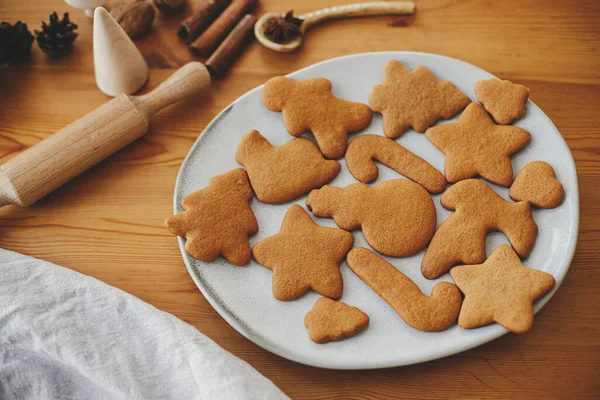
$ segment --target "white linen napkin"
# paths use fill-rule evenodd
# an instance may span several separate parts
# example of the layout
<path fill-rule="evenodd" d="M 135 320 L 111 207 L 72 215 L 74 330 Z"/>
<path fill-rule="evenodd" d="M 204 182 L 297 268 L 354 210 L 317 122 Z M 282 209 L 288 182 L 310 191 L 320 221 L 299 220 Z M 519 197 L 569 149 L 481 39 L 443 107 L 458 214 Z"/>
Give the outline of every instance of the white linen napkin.
<path fill-rule="evenodd" d="M 279 389 L 249 365 L 226 351 L 188 324 L 120 290 L 77 272 L 37 259 L 0 249 L 0 399 L 233 399 L 288 399 Z"/>

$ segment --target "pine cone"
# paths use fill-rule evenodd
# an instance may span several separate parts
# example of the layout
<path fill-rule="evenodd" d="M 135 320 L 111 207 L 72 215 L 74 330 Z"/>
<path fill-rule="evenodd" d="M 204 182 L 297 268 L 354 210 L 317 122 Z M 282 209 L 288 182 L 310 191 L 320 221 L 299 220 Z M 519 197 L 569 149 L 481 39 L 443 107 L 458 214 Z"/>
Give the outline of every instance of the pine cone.
<path fill-rule="evenodd" d="M 34 38 L 28 29 L 27 25 L 19 21 L 13 25 L 4 21 L 0 25 L 0 65 L 5 65 L 9 63 L 13 64 L 17 64 L 25 62 L 30 58 L 32 45 Z"/>
<path fill-rule="evenodd" d="M 50 15 L 50 23 L 42 22 L 42 31 L 35 30 L 37 42 L 40 48 L 47 54 L 52 57 L 59 57 L 69 53 L 72 49 L 73 43 L 78 35 L 78 34 L 74 32 L 78 27 L 77 25 L 70 22 L 68 13 L 64 13 L 62 20 L 59 20 L 56 12 Z"/>

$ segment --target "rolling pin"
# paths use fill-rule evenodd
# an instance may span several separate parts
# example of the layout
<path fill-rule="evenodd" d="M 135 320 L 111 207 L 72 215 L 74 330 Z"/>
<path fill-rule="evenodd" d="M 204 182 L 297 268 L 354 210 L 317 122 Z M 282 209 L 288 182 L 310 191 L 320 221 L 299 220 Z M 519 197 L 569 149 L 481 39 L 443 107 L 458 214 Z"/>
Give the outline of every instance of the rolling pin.
<path fill-rule="evenodd" d="M 169 78 L 148 94 L 137 96 L 122 94 L 118 96 L 6 162 L 0 166 L 0 206 L 11 204 L 28 206 L 117 151 L 147 133 L 149 125 L 149 118 L 156 112 L 173 103 L 202 92 L 210 86 L 210 76 L 205 66 L 198 62 L 192 62 L 185 65 L 172 74 Z"/>

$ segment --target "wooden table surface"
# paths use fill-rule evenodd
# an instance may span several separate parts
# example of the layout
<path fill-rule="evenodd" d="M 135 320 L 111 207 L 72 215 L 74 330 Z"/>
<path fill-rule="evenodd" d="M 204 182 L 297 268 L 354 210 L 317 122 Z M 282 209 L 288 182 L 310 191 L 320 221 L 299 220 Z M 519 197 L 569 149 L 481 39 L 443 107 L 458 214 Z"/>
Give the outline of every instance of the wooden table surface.
<path fill-rule="evenodd" d="M 165 109 L 152 119 L 149 134 L 27 209 L 10 206 L 0 209 L 0 247 L 57 263 L 94 277 L 122 289 L 190 323 L 230 352 L 249 362 L 294 399 L 356 398 L 361 399 L 474 397 L 529 398 L 535 395 L 547 398 L 590 398 L 600 395 L 600 127 L 600 1 L 594 0 L 504 0 L 420 0 L 415 18 L 385 17 L 334 22 L 312 29 L 301 51 L 291 55 L 272 53 L 256 43 L 251 44 L 222 82 L 216 82 L 211 94 Z M 568 143 L 576 161 L 580 187 L 581 215 L 578 246 L 571 268 L 559 291 L 538 315 L 532 331 L 524 335 L 509 334 L 484 346 L 444 359 L 408 367 L 368 371 L 333 371 L 304 366 L 273 355 L 241 336 L 216 313 L 195 286 L 185 268 L 175 238 L 164 231 L 163 220 L 172 213 L 173 189 L 179 166 L 201 131 L 216 114 L 239 96 L 275 75 L 285 74 L 317 62 L 342 55 L 381 50 L 406 50 L 436 53 L 468 61 L 496 75 L 531 87 L 531 98 L 549 115 Z M 108 100 L 95 86 L 92 59 L 92 26 L 79 10 L 69 8 L 62 0 L 1 0 L 0 20 L 14 22 L 21 19 L 33 29 L 53 11 L 68 11 L 80 27 L 74 52 L 66 58 L 49 61 L 36 45 L 29 65 L 0 69 L 0 161 L 6 160 Z M 146 92 L 167 77 L 174 69 L 192 58 L 173 33 L 186 12 L 168 17 L 160 15 L 151 34 L 137 42 L 152 69 Z M 293 9 L 299 13 L 329 5 L 344 4 L 348 0 L 263 0 L 258 12 Z"/>

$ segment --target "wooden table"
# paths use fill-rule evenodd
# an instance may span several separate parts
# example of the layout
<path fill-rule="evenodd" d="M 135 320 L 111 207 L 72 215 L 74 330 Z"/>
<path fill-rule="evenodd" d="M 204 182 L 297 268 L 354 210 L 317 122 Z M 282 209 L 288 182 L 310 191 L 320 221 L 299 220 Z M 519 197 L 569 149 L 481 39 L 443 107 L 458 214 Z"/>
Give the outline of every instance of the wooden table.
<path fill-rule="evenodd" d="M 149 134 L 28 209 L 10 206 L 0 209 L 0 246 L 69 267 L 120 288 L 188 322 L 229 351 L 247 361 L 294 399 L 358 398 L 363 399 L 474 397 L 553 398 L 590 398 L 600 394 L 600 122 L 600 2 L 593 0 L 514 0 L 496 1 L 420 0 L 415 18 L 380 18 L 334 22 L 311 30 L 300 53 L 289 55 L 273 53 L 253 42 L 224 80 L 214 84 L 214 90 L 205 97 L 171 107 L 152 119 Z M 229 102 L 275 75 L 285 74 L 320 61 L 342 55 L 381 50 L 407 50 L 429 52 L 459 58 L 531 88 L 531 97 L 552 119 L 572 149 L 579 176 L 581 211 L 579 241 L 573 264 L 559 292 L 537 316 L 533 331 L 522 336 L 509 334 L 482 347 L 444 359 L 402 368 L 368 371 L 332 371 L 304 366 L 275 356 L 242 337 L 214 311 L 193 283 L 182 262 L 175 238 L 164 231 L 163 220 L 172 213 L 173 186 L 180 164 L 201 131 Z M 79 10 L 69 8 L 62 0 L 1 0 L 0 19 L 12 22 L 22 19 L 32 30 L 53 11 L 68 11 L 80 27 L 74 53 L 60 60 L 48 60 L 35 44 L 30 65 L 0 69 L 0 161 L 4 161 L 46 137 L 107 100 L 95 87 L 92 62 L 92 26 Z M 191 59 L 184 45 L 176 39 L 174 31 L 183 14 L 159 17 L 151 34 L 137 42 L 152 68 L 147 90 L 156 86 L 178 66 Z M 298 14 L 327 5 L 344 4 L 347 0 L 264 0 L 259 11 L 295 10 Z"/>

